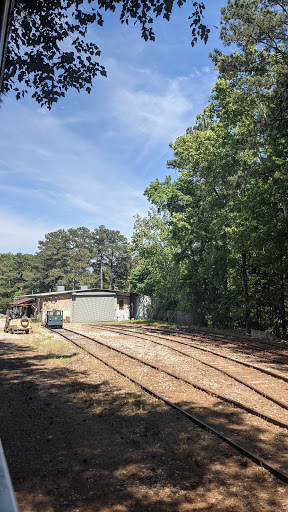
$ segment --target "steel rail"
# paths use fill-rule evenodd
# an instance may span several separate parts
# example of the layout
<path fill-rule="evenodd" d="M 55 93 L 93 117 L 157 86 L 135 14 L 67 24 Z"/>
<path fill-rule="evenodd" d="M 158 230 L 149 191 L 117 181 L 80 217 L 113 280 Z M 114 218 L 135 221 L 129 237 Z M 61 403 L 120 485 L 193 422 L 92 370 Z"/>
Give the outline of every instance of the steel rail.
<path fill-rule="evenodd" d="M 180 332 L 188 336 L 196 334 L 197 335 L 206 335 L 208 339 L 211 336 L 214 340 L 216 336 L 219 340 L 224 339 L 228 339 L 233 340 L 238 339 L 242 341 L 244 334 L 250 338 L 255 339 L 255 337 L 251 336 L 246 333 L 240 334 L 242 333 L 232 333 L 234 334 L 226 333 L 215 332 L 208 330 L 203 330 L 194 328 L 193 330 L 180 331 L 169 329 L 169 326 L 164 325 L 163 327 L 169 332 L 176 332 L 174 333 Z M 278 344 L 286 342 L 281 340 L 279 341 L 271 342 L 270 340 L 262 338 L 256 338 L 260 343 L 264 345 L 273 346 L 275 342 Z M 162 329 L 153 325 L 149 325 L 148 329 L 161 331 Z"/>
<path fill-rule="evenodd" d="M 133 383 L 152 396 L 179 412 L 195 424 L 200 427 L 212 433 L 231 446 L 236 449 L 259 466 L 265 469 L 283 482 L 288 483 L 288 475 L 282 472 L 274 466 L 257 455 L 231 439 L 201 420 L 196 416 L 181 408 L 176 404 L 168 400 L 154 391 L 134 379 L 95 354 L 75 341 L 70 339 L 70 338 L 58 330 L 57 332 L 66 339 L 82 350 L 101 362 L 105 365 Z M 64 330 L 89 339 L 89 337 L 73 331 L 69 331 L 68 329 L 62 329 Z M 91 340 L 96 341 L 91 338 Z M 47 327 L 48 330 L 51 330 Z"/>
<path fill-rule="evenodd" d="M 269 416 L 260 413 L 254 409 L 242 404 L 242 403 L 232 399 L 226 397 L 218 393 L 201 386 L 195 383 L 184 378 L 174 374 L 162 368 L 139 358 L 135 356 L 128 354 L 120 349 L 118 349 L 89 336 L 78 332 L 64 328 L 62 329 L 66 331 L 88 339 L 99 344 L 104 347 L 121 354 L 135 361 L 152 368 L 157 371 L 161 371 L 169 376 L 185 383 L 193 387 L 198 390 L 203 392 L 209 395 L 220 399 L 230 405 L 233 405 L 243 410 L 268 422 L 280 427 L 284 429 L 288 429 L 288 424 L 287 424 Z M 268 399 L 269 401 L 269 397 L 264 397 Z M 158 344 L 164 346 L 166 345 Z"/>
<path fill-rule="evenodd" d="M 251 385 L 245 382 L 226 371 L 216 367 L 194 356 L 188 354 L 172 347 L 168 347 L 168 346 L 155 341 L 148 337 L 148 338 L 151 343 L 158 344 L 183 355 L 187 357 L 197 361 L 206 366 L 225 375 L 239 383 L 245 386 L 249 389 L 279 406 L 288 411 L 288 406 L 282 402 L 275 399 L 266 393 Z M 203 349 L 199 346 L 199 350 L 212 353 L 213 354 L 243 365 L 248 366 L 261 372 L 261 367 L 251 366 L 236 359 L 230 358 L 219 354 L 213 351 Z M 117 332 L 124 335 L 131 336 L 142 339 L 147 339 L 140 335 L 134 334 L 129 332 L 125 334 L 124 330 L 119 330 L 112 328 L 106 328 L 106 330 L 113 332 Z M 174 340 L 169 340 L 180 344 L 187 345 L 191 348 L 194 348 L 198 349 L 198 347 L 193 347 L 185 342 L 181 342 Z M 287 382 L 288 381 L 285 377 L 281 378 L 281 376 L 278 378 Z M 103 327 L 96 327 L 94 328 L 103 330 Z M 274 372 L 268 374 L 274 377 Z M 267 371 L 263 371 L 263 373 L 267 373 Z M 160 336 L 155 336 L 162 338 Z"/>
<path fill-rule="evenodd" d="M 248 347 L 252 346 L 257 348 L 261 352 L 268 352 L 274 355 L 278 355 L 271 349 L 275 349 L 275 345 L 286 343 L 286 347 L 282 348 L 287 351 L 287 342 L 282 341 L 278 341 L 272 342 L 265 340 L 257 338 L 259 340 L 257 344 L 250 341 L 244 341 L 243 343 L 243 338 L 238 335 L 232 335 L 228 334 L 226 335 L 222 334 L 203 331 L 195 331 L 195 333 L 190 333 L 165 329 L 169 333 L 176 336 L 179 335 L 184 337 L 193 341 L 193 337 L 198 336 L 205 336 L 208 340 L 212 339 L 213 340 L 217 339 L 223 342 L 223 338 L 225 344 L 227 343 L 225 338 L 231 341 L 237 341 L 241 340 L 241 345 L 245 344 L 244 345 Z M 146 330 L 161 332 L 161 329 L 150 326 Z M 264 347 L 258 346 L 260 342 Z M 265 348 L 265 344 L 269 348 L 267 349 Z M 281 354 L 284 355 L 288 354 Z"/>
<path fill-rule="evenodd" d="M 193 341 L 194 336 L 199 336 L 206 337 L 208 342 L 211 340 L 219 343 L 219 339 L 223 343 L 223 339 L 225 344 L 229 343 L 225 339 L 229 339 L 230 341 L 241 340 L 241 345 L 250 348 L 251 346 L 257 348 L 258 351 L 263 352 L 267 352 L 275 356 L 288 356 L 288 354 L 279 354 L 275 353 L 272 349 L 273 347 L 275 350 L 275 345 L 286 343 L 282 341 L 273 343 L 265 340 L 259 339 L 259 342 L 268 347 L 267 349 L 259 346 L 259 343 L 254 343 L 250 341 L 244 341 L 243 343 L 243 338 L 238 335 L 233 336 L 229 334 L 225 335 L 224 334 L 214 333 L 203 331 L 195 331 L 194 335 L 191 331 L 190 335 L 186 332 L 176 331 L 170 330 L 165 328 L 165 333 L 175 336 L 184 337 L 184 338 Z M 153 326 L 145 327 L 144 325 L 143 328 L 152 332 L 155 331 L 164 335 L 164 331 Z M 130 330 L 134 327 L 125 324 L 124 328 L 125 327 Z M 287 346 L 282 349 L 287 351 Z M 261 356 L 263 357 L 268 360 L 265 356 Z"/>
<path fill-rule="evenodd" d="M 276 378 L 285 382 L 288 382 L 288 378 L 272 370 L 267 369 L 255 364 L 246 362 L 209 349 L 195 345 L 191 339 L 192 344 L 186 342 L 168 338 L 163 335 L 156 334 L 152 334 L 152 336 L 157 337 L 161 339 L 165 339 L 179 344 L 187 346 L 191 348 L 195 348 L 201 351 L 209 353 L 237 363 L 247 367 L 256 369 L 263 373 Z M 123 332 L 123 330 L 131 331 L 126 328 L 116 332 Z M 108 327 L 115 330 L 114 326 Z M 100 330 L 100 327 L 92 326 Z M 148 336 L 148 334 L 145 335 Z"/>
<path fill-rule="evenodd" d="M 243 353 L 244 348 L 250 350 L 250 354 L 247 355 L 253 355 L 254 358 L 255 356 L 253 352 L 254 347 L 259 353 L 264 360 L 270 361 L 270 357 L 265 354 L 269 354 L 275 358 L 288 357 L 287 347 L 279 347 L 280 343 L 282 344 L 284 342 L 274 342 L 276 343 L 263 342 L 263 346 L 259 346 L 259 344 L 252 341 L 242 341 L 241 338 L 235 338 L 231 337 L 228 341 L 223 340 L 224 336 L 215 336 L 213 341 L 213 335 L 211 334 L 208 336 L 203 333 L 206 339 L 204 340 L 210 343 L 215 340 L 218 346 L 223 346 L 227 345 L 232 342 L 236 339 L 237 341 L 236 345 L 238 349 L 241 348 Z M 179 334 L 175 333 L 175 336 L 179 336 L 191 341 L 197 343 L 196 336 L 191 333 L 191 336 L 185 333 Z M 281 363 L 281 361 L 275 361 L 274 364 Z M 173 336 L 173 332 L 171 331 L 170 335 Z M 275 352 L 275 348 L 280 350 Z M 238 344 L 240 340 L 241 345 Z M 151 329 L 152 332 L 155 329 Z"/>

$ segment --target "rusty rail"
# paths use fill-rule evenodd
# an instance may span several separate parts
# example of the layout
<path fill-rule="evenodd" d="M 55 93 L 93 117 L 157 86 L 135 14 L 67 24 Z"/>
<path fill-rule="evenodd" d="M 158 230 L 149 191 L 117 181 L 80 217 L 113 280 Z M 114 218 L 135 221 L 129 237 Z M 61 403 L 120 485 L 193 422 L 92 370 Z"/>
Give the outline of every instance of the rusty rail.
<path fill-rule="evenodd" d="M 137 381 L 83 346 L 70 338 L 61 331 L 66 331 L 80 337 L 86 338 L 102 345 L 109 349 L 122 353 L 122 351 L 106 345 L 101 342 L 81 333 L 71 330 L 65 329 L 57 330 L 57 334 L 59 334 L 82 350 L 101 362 L 105 365 L 130 381 L 152 396 L 162 401 L 167 405 L 178 411 L 195 424 L 204 429 L 209 431 L 240 452 L 255 463 L 268 471 L 281 481 L 288 483 L 288 475 L 282 472 L 265 460 L 249 450 L 234 441 L 220 432 L 210 425 L 209 425 L 196 416 L 181 408 L 176 404 L 168 400 L 151 389 Z M 124 353 L 124 355 L 134 359 L 138 359 L 133 356 Z M 151 367 L 150 363 L 147 364 Z M 158 368 L 154 367 L 154 368 L 159 370 Z"/>

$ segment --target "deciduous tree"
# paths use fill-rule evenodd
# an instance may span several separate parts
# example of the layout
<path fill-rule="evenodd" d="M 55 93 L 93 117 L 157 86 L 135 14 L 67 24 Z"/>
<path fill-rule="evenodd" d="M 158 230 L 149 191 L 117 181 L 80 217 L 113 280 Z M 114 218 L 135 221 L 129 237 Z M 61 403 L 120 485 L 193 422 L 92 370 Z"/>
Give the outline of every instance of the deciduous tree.
<path fill-rule="evenodd" d="M 94 78 L 98 75 L 106 76 L 106 70 L 99 60 L 101 52 L 98 46 L 94 41 L 90 41 L 87 35 L 90 26 L 95 24 L 99 27 L 103 26 L 106 10 L 119 15 L 121 24 L 132 22 L 141 26 L 141 36 L 146 40 L 156 40 L 152 26 L 156 18 L 161 17 L 169 21 L 174 7 L 174 0 L 155 1 L 151 0 L 142 0 L 138 2 L 119 0 L 52 0 L 46 3 L 41 0 L 16 0 L 14 9 L 6 62 L 6 71 L 4 83 L 4 91 L 15 90 L 17 100 L 31 90 L 32 96 L 41 106 L 45 105 L 50 109 L 55 102 L 66 94 L 68 89 L 75 88 L 78 92 L 83 88 L 90 94 Z M 190 22 L 192 33 L 192 46 L 200 38 L 206 42 L 210 30 L 203 20 L 204 3 L 193 1 Z M 177 0 L 177 6 L 181 7 L 187 0 Z"/>

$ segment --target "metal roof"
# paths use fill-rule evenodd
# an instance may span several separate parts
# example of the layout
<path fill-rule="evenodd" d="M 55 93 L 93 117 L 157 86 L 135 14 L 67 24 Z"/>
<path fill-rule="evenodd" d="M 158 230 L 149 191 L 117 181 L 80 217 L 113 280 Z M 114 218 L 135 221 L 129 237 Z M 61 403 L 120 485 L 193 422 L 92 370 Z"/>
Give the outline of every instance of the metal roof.
<path fill-rule="evenodd" d="M 79 292 L 72 293 L 72 297 L 79 296 L 116 296 L 116 291 L 110 291 L 112 292 L 104 291 L 100 291 L 94 292 L 96 291 L 90 291 L 90 292 L 86 290 L 84 293 L 77 293 Z"/>
<path fill-rule="evenodd" d="M 44 297 L 61 295 L 70 294 L 80 294 L 92 292 L 105 292 L 105 293 L 121 295 L 125 294 L 130 295 L 130 292 L 117 290 L 109 290 L 105 289 L 101 290 L 100 288 L 92 288 L 90 289 L 80 290 L 73 289 L 75 290 L 69 290 L 49 292 L 40 293 L 36 293 L 29 295 L 21 296 L 24 298 L 30 297 L 31 298 L 35 298 L 39 297 L 40 298 Z"/>
<path fill-rule="evenodd" d="M 31 298 L 28 298 L 24 299 L 26 298 L 23 299 L 15 300 L 10 304 L 15 305 L 19 305 L 24 304 L 28 305 L 29 304 L 27 303 L 32 304 L 35 302 L 35 299 Z"/>

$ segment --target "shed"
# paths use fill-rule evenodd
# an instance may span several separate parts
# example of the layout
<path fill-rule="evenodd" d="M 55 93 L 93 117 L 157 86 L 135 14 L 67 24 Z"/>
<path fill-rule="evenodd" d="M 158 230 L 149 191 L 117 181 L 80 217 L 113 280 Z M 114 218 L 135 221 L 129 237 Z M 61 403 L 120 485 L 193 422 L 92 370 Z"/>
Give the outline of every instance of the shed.
<path fill-rule="evenodd" d="M 18 297 L 14 300 L 14 304 L 28 304 L 31 312 L 30 316 L 35 320 L 44 323 L 46 318 L 47 311 L 58 309 L 63 311 L 63 319 L 67 322 L 77 322 L 118 321 L 126 321 L 133 318 L 138 319 L 143 319 L 148 317 L 151 309 L 151 299 L 131 292 L 115 290 L 104 290 L 93 288 L 91 289 L 69 290 L 60 290 L 53 292 L 39 293 Z"/>

